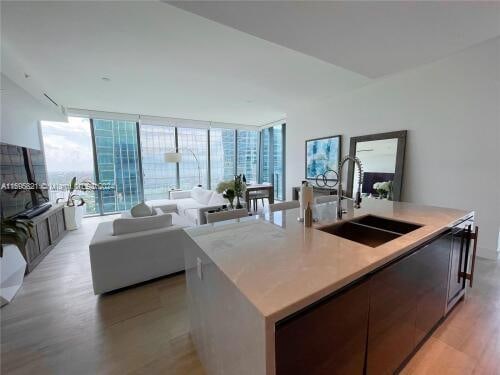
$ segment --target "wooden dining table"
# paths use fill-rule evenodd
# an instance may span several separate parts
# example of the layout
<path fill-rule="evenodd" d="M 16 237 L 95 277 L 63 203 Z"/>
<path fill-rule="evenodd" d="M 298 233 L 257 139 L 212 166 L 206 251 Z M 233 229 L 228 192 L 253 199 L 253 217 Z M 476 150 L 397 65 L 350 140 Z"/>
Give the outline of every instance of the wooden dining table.
<path fill-rule="evenodd" d="M 268 196 L 267 198 L 269 202 L 269 204 L 273 204 L 274 202 L 274 189 L 273 185 L 269 184 L 251 184 L 246 186 L 246 191 L 245 196 L 246 206 L 249 212 L 251 210 L 250 193 L 254 191 L 268 191 Z"/>

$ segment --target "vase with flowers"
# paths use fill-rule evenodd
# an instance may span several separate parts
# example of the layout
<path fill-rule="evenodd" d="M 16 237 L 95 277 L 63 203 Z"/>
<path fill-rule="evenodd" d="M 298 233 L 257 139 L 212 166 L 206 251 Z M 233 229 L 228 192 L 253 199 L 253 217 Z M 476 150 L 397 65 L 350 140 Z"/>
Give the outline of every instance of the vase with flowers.
<path fill-rule="evenodd" d="M 392 185 L 392 181 L 388 181 L 384 182 L 376 182 L 373 186 L 373 188 L 377 191 L 379 199 L 383 199 L 386 198 L 390 200 L 392 200 L 392 190 L 393 192 Z"/>
<path fill-rule="evenodd" d="M 217 193 L 222 194 L 223 197 L 228 200 L 231 208 L 234 209 L 234 200 L 236 197 L 237 201 L 236 208 L 242 208 L 240 201 L 246 189 L 246 185 L 241 181 L 241 175 L 239 176 L 235 176 L 234 180 L 222 181 L 218 184 L 216 189 Z"/>

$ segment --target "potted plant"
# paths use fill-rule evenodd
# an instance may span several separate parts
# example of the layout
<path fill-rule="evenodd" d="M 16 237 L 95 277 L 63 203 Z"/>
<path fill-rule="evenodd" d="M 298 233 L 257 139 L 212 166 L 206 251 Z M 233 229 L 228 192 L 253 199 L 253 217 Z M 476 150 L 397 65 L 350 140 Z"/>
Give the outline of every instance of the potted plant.
<path fill-rule="evenodd" d="M 241 175 L 236 175 L 234 179 L 234 190 L 237 201 L 236 209 L 240 209 L 243 207 L 240 202 L 240 198 L 242 198 L 246 190 L 246 185 L 242 180 L 242 175 L 240 174 Z"/>
<path fill-rule="evenodd" d="M 17 292 L 22 284 L 26 268 L 26 245 L 29 239 L 32 238 L 32 226 L 30 223 L 13 219 L 2 219 L 1 224 L 0 264 L 0 284 L 1 288 L 0 301 L 1 306 L 11 302 Z"/>
<path fill-rule="evenodd" d="M 56 203 L 65 200 L 64 214 L 65 218 L 66 228 L 69 230 L 74 230 L 78 229 L 81 225 L 82 219 L 84 214 L 85 206 L 85 202 L 83 198 L 79 195 L 74 193 L 76 190 L 85 191 L 89 190 L 88 186 L 92 182 L 85 181 L 78 185 L 78 190 L 77 187 L 77 178 L 73 177 L 69 185 L 69 191 L 67 199 L 63 198 L 57 198 Z"/>

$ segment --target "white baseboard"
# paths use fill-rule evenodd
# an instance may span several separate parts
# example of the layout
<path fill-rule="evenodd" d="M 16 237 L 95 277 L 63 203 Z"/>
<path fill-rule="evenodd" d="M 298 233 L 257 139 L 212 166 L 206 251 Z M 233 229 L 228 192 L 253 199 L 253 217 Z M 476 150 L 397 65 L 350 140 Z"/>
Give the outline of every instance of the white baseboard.
<path fill-rule="evenodd" d="M 477 252 L 477 256 L 483 258 L 489 259 L 491 260 L 495 260 L 499 259 L 499 252 L 493 249 L 489 249 L 478 247 Z"/>

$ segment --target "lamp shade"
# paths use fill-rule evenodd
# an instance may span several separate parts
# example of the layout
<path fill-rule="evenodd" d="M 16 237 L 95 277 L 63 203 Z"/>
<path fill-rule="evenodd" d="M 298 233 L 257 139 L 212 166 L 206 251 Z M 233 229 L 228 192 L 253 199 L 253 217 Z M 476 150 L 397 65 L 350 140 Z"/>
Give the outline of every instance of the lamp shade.
<path fill-rule="evenodd" d="M 176 152 L 167 152 L 164 154 L 164 158 L 165 162 L 170 163 L 177 163 L 181 162 L 182 158 L 180 153 Z"/>

